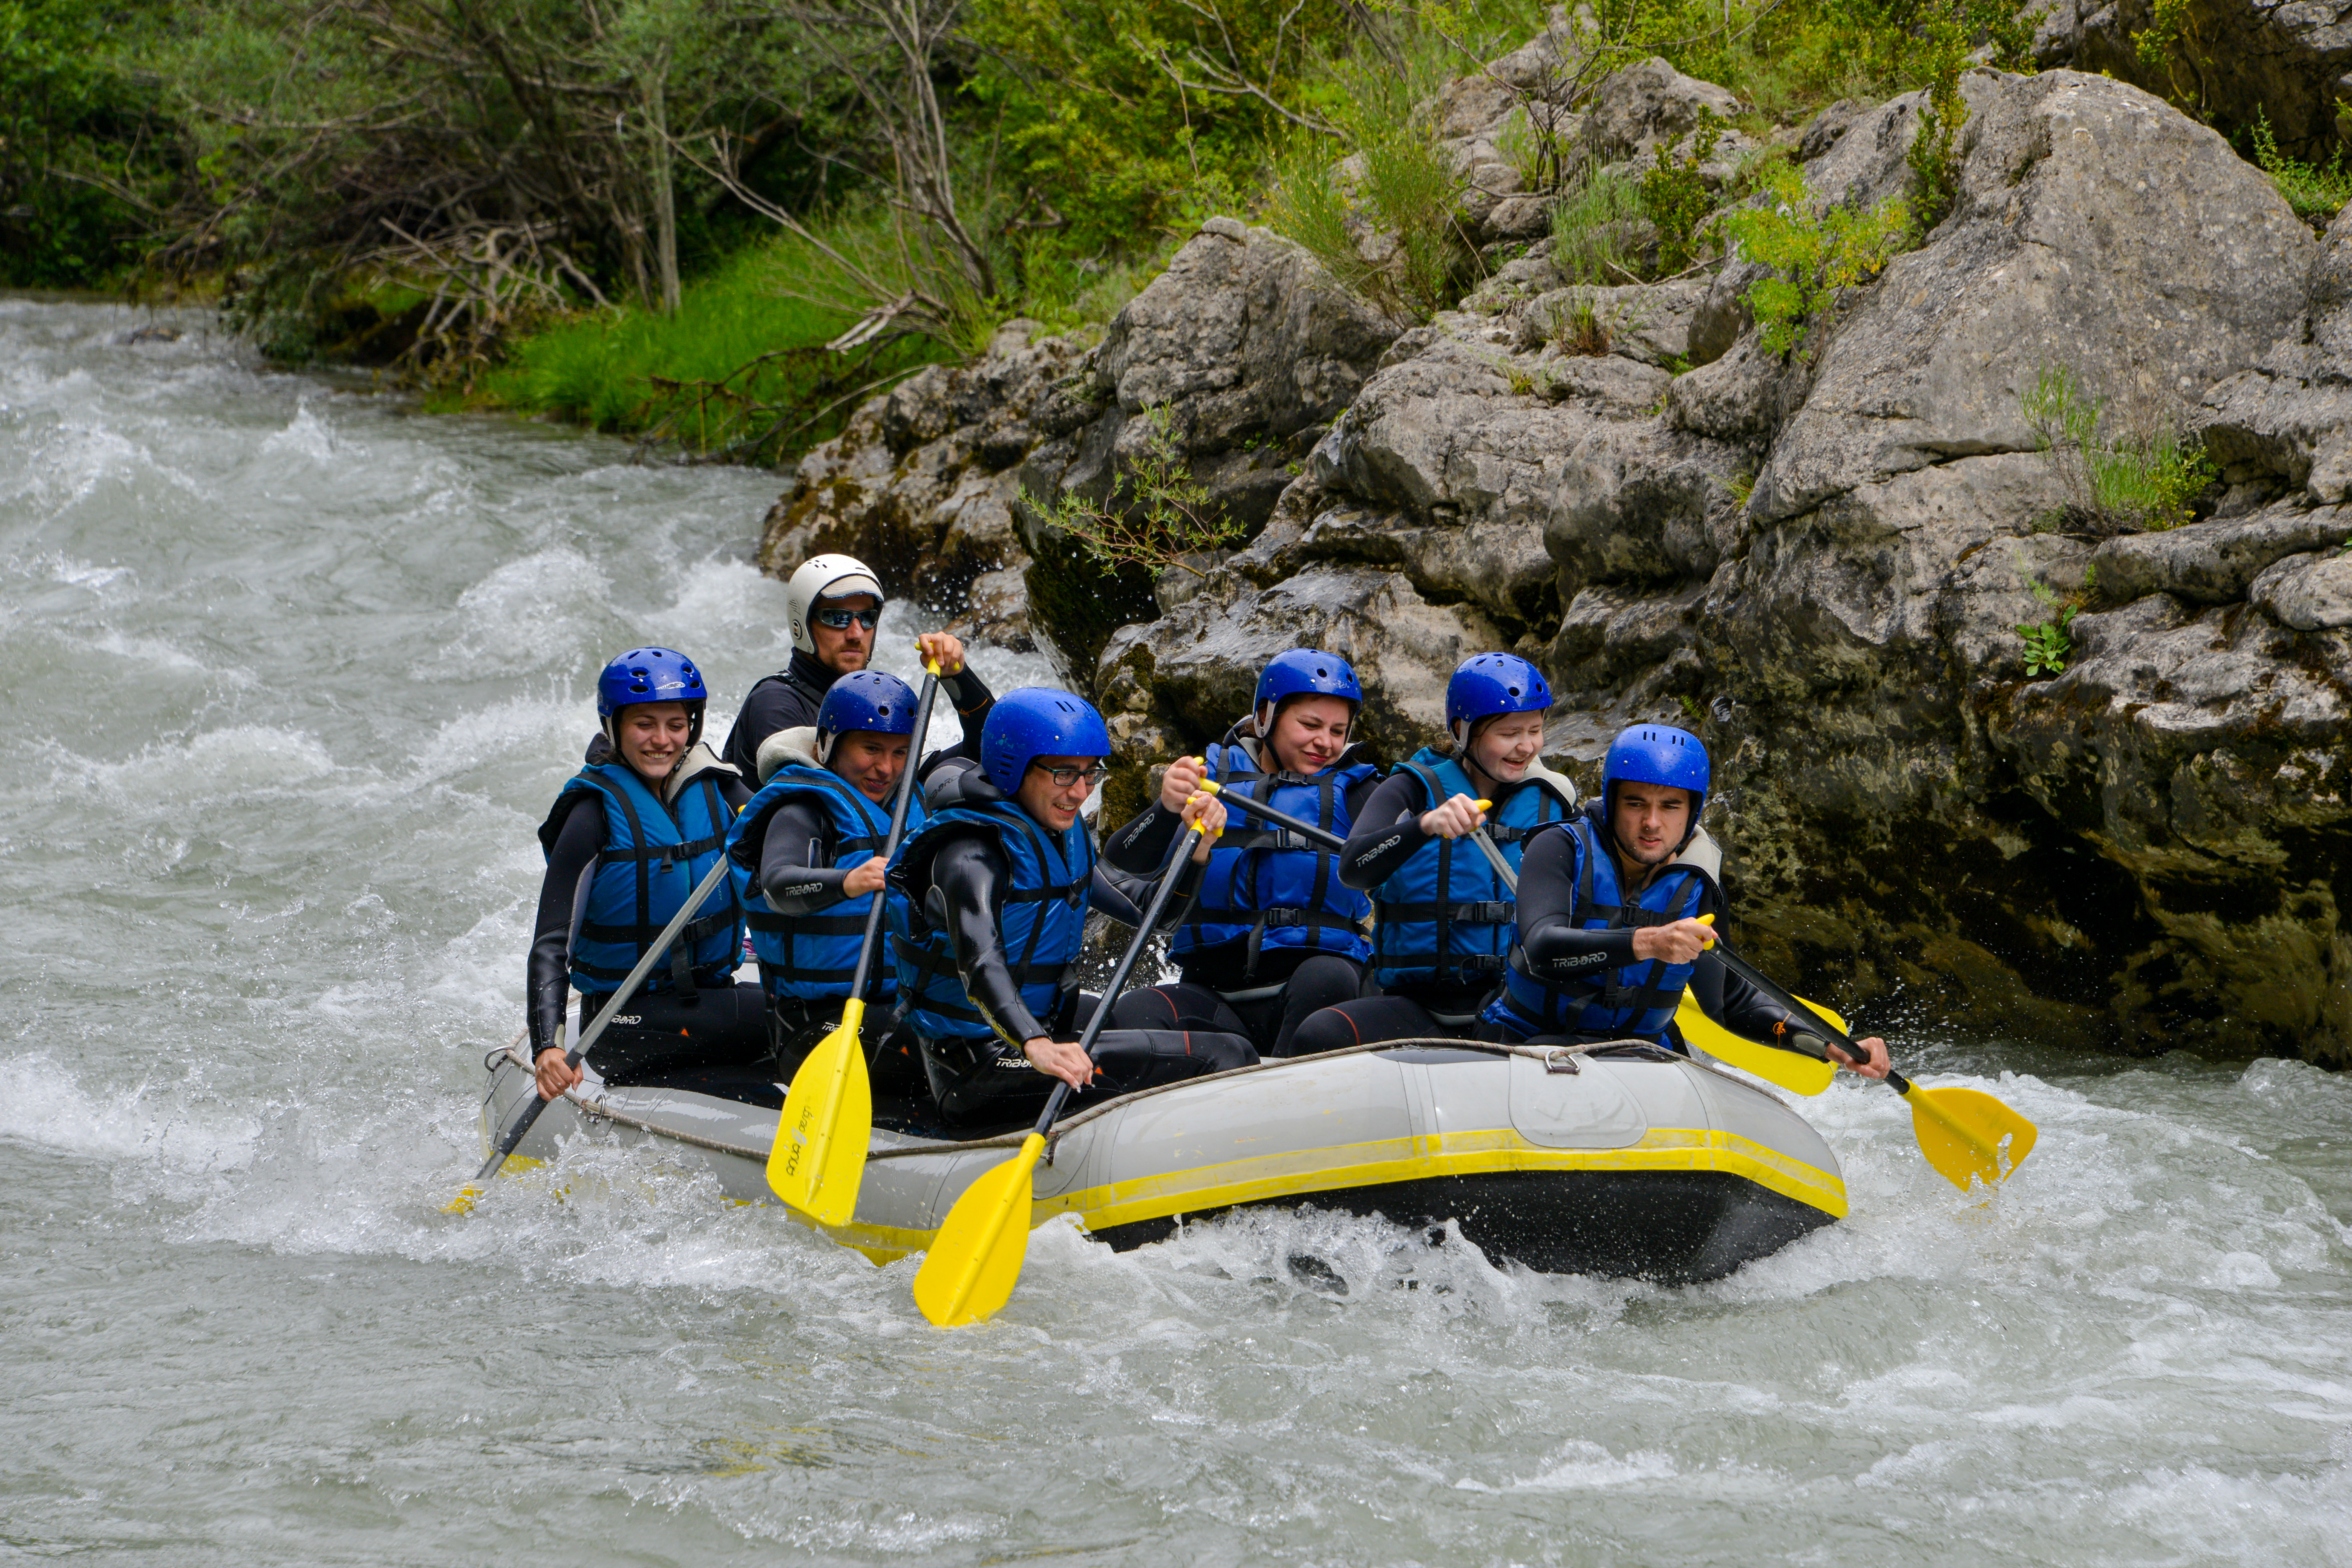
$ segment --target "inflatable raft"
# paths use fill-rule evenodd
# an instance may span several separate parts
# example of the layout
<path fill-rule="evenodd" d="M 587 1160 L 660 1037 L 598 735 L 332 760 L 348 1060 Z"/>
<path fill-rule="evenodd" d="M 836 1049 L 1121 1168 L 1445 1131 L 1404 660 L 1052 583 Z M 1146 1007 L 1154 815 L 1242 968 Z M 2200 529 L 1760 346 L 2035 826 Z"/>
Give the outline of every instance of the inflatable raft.
<path fill-rule="evenodd" d="M 1121 1250 L 1169 1237 L 1180 1222 L 1244 1207 L 1308 1205 L 1419 1226 L 1452 1223 L 1492 1258 L 1544 1271 L 1696 1282 L 1724 1275 L 1847 1213 L 1841 1167 L 1822 1137 L 1775 1094 L 1707 1065 L 1639 1042 L 1570 1050 L 1443 1042 L 1399 1042 L 1276 1062 L 1082 1106 L 1061 1121 L 1035 1173 L 1032 1226 L 1064 1213 Z M 772 1203 L 764 1171 L 785 1089 L 755 1076 L 703 1071 L 619 1086 L 591 1079 L 542 1115 L 513 1158 L 543 1162 L 583 1134 L 657 1145 L 709 1168 L 730 1197 Z M 928 1127 L 915 1107 L 881 1101 L 856 1213 L 826 1234 L 883 1263 L 925 1249 L 964 1187 L 1016 1149 L 1025 1127 L 982 1138 Z M 521 1055 L 512 1047 L 491 1057 L 492 1081 L 482 1110 L 485 1143 L 534 1089 Z"/>

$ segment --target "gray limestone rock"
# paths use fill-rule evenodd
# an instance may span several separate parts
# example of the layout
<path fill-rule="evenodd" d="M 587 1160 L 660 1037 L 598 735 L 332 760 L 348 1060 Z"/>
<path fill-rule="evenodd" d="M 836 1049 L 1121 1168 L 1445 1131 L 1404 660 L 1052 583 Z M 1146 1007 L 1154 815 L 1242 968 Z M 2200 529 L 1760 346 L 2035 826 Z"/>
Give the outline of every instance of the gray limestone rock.
<path fill-rule="evenodd" d="M 2338 545 L 2352 535 L 2352 512 L 2332 508 L 2311 510 L 2280 505 L 2251 518 L 2200 521 L 2165 531 L 2118 537 L 2102 542 L 2094 552 L 2095 589 L 2102 602 L 2120 605 L 2150 594 L 2165 593 L 2195 604 L 2226 604 L 2244 599 L 2258 573 L 2290 554 Z"/>
<path fill-rule="evenodd" d="M 2310 553 L 2288 556 L 2265 568 L 2252 583 L 2248 600 L 2285 627 L 2306 632 L 2352 627 L 2352 558 L 2333 551 L 2326 554 Z"/>
<path fill-rule="evenodd" d="M 2212 383 L 2250 364 L 2300 313 L 2315 242 L 2267 179 L 2215 135 L 2137 88 L 2063 70 L 2025 79 L 1977 70 L 1962 79 L 1970 108 L 1958 201 L 1924 248 L 1897 257 L 1875 286 L 1853 299 L 1821 349 L 1807 399 L 1782 429 L 1755 489 L 1759 519 L 1790 518 L 1854 487 L 1960 456 L 2031 448 L 2021 398 L 2044 366 L 2064 365 L 2109 399 L 2184 410 Z M 1902 136 L 1884 133 L 1913 115 L 1913 100 L 1897 100 L 1855 123 L 1809 176 L 1822 191 L 1843 188 L 1873 201 L 1903 186 Z"/>

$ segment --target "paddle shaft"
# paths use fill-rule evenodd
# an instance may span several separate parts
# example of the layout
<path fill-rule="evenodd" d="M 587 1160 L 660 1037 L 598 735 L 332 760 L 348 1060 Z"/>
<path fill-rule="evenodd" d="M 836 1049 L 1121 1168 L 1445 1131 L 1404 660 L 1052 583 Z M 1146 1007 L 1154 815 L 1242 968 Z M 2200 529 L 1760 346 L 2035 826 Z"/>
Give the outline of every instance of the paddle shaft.
<path fill-rule="evenodd" d="M 1172 838 L 1169 856 L 1139 929 L 1113 972 L 1077 1044 L 1091 1062 L 1094 1045 L 1160 917 L 1175 885 L 1183 879 L 1183 856 L 1194 840 L 1194 832 L 1180 826 Z M 1066 1079 L 1057 1083 L 1033 1131 L 1040 1137 L 1048 1132 L 1074 1088 Z"/>
<path fill-rule="evenodd" d="M 1716 936 L 1714 948 L 1725 966 L 1799 1019 L 1807 1021 L 1807 1032 L 1818 1032 L 1845 1053 L 1852 1063 L 1867 1064 L 1872 1055 L 1854 1042 L 1843 1031 L 1821 1017 L 1728 947 L 1720 935 Z M 1890 1067 L 1885 1081 L 1907 1096 L 1912 1090 L 1912 1083 Z"/>
<path fill-rule="evenodd" d="M 919 786 L 917 777 L 921 753 L 940 683 L 938 665 L 927 665 L 907 763 L 903 772 L 886 842 L 880 855 L 886 869 L 896 856 L 903 836 L 913 795 Z M 849 996 L 863 999 L 887 900 L 887 889 L 873 895 Z"/>
<path fill-rule="evenodd" d="M 593 1021 L 566 1053 L 566 1066 L 576 1068 L 623 1004 L 634 995 L 638 986 L 664 955 L 698 908 L 727 873 L 730 859 L 723 851 L 709 871 L 637 962 Z M 549 1101 L 534 1093 L 523 1110 L 503 1132 L 476 1180 L 488 1180 L 524 1138 Z"/>
<path fill-rule="evenodd" d="M 1253 797 L 1244 795 L 1233 797 L 1241 804 L 1233 809 L 1242 814 L 1258 816 L 1276 826 L 1297 833 L 1322 847 L 1335 853 L 1343 851 L 1346 841 L 1339 836 L 1267 806 Z M 1214 781 L 1202 780 L 1202 788 L 1221 797 L 1228 796 L 1227 789 Z"/>

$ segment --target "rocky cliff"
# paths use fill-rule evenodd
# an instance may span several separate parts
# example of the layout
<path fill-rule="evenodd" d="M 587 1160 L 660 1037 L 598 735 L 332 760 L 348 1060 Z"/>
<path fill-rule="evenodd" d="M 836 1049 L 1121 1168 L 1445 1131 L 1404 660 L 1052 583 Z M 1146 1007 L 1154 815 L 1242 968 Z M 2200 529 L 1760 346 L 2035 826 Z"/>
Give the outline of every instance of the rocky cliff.
<path fill-rule="evenodd" d="M 1088 352 L 1013 330 L 976 366 L 931 373 L 863 410 L 843 437 L 813 454 L 771 519 L 762 560 L 779 570 L 814 547 L 848 548 L 960 605 L 972 630 L 1045 641 L 1101 704 L 1136 766 L 1223 731 L 1268 654 L 1307 642 L 1349 656 L 1368 682 L 1367 734 L 1395 756 L 1436 728 L 1446 673 L 1469 652 L 1511 647 L 1543 665 L 1562 698 L 1550 740 L 1560 761 L 1587 772 L 1622 722 L 1661 717 L 1699 729 L 1718 759 L 1708 824 L 1727 844 L 1738 931 L 1760 960 L 1843 1002 L 2039 1040 L 2352 1060 L 2352 223 L 2317 237 L 2220 137 L 2129 84 L 2061 69 L 2029 78 L 1969 72 L 1957 197 L 1943 220 L 1788 355 L 1767 353 L 1743 300 L 1756 268 L 1588 293 L 1601 337 L 1556 331 L 1566 292 L 1539 238 L 1454 310 L 1409 330 L 1338 292 L 1289 245 L 1231 219 L 1208 224 Z M 2056 366 L 2122 405 L 2166 411 L 2200 437 L 2222 473 L 2181 527 L 2108 537 L 2070 532 L 2069 493 L 2022 410 L 2026 393 Z M 1163 409 L 1198 477 L 1248 530 L 1241 549 L 1154 582 L 1093 570 L 1021 495 L 1107 497 L 1150 410 Z M 1917 101 L 1825 113 L 1797 146 L 1811 187 L 1864 205 L 1906 190 Z M 1653 62 L 1613 79 L 1579 131 L 1592 162 L 1622 164 L 1727 95 Z M 1527 233 L 1534 201 L 1493 151 L 1507 102 L 1489 77 L 1458 83 L 1443 107 L 1482 239 Z M 2029 679 L 2018 626 L 2050 614 L 2035 587 L 2084 604 L 2063 674 Z"/>

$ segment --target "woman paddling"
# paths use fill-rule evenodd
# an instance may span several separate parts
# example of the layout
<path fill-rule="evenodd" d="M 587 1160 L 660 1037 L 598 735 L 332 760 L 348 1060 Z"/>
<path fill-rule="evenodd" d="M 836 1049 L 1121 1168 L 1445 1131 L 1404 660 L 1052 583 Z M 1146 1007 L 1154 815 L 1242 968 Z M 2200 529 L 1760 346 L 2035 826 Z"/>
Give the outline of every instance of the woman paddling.
<path fill-rule="evenodd" d="M 1363 694 L 1351 667 L 1328 652 L 1302 648 L 1271 659 L 1256 685 L 1253 713 L 1206 752 L 1205 765 L 1181 757 L 1167 770 L 1158 802 L 1113 835 L 1105 850 L 1108 861 L 1133 874 L 1158 865 L 1204 775 L 1222 784 L 1234 824 L 1211 851 L 1192 889 L 1188 915 L 1170 943 L 1181 976 L 1178 982 L 1130 992 L 1118 1001 L 1115 1019 L 1120 1027 L 1219 1030 L 1245 1036 L 1266 1057 L 1291 1056 L 1297 1026 L 1312 1013 L 1357 996 L 1370 944 L 1365 934 L 1370 901 L 1339 879 L 1337 855 L 1245 816 L 1248 798 L 1345 837 L 1378 784 L 1378 771 L 1349 739 Z"/>
<path fill-rule="evenodd" d="M 1577 804 L 1574 784 L 1538 761 L 1551 694 L 1543 675 L 1524 658 L 1493 652 L 1467 658 L 1454 673 L 1447 689 L 1448 750 L 1424 747 L 1378 785 L 1360 814 L 1339 862 L 1339 877 L 1350 888 L 1377 890 L 1371 975 L 1381 994 L 1349 1001 L 1312 1015 L 1295 1036 L 1299 1054 L 1391 1039 L 1468 1034 L 1499 985 L 1516 932 L 1516 897 L 1467 835 L 1484 829 L 1516 872 L 1527 840 L 1540 826 L 1567 818 Z"/>
<path fill-rule="evenodd" d="M 1618 735 L 1604 761 L 1602 799 L 1564 823 L 1538 829 L 1526 844 L 1518 894 L 1517 942 L 1506 970 L 1503 993 L 1483 1014 L 1476 1037 L 1504 1042 L 1572 1043 L 1638 1038 L 1680 1048 L 1672 1020 L 1686 984 L 1708 1016 L 1732 1032 L 1754 1039 L 1811 1035 L 1807 1052 L 1880 1079 L 1887 1072 L 1887 1048 L 1875 1037 L 1856 1041 L 1870 1056 L 1859 1065 L 1813 1034 L 1811 1020 L 1791 1014 L 1703 955 L 1713 933 L 1699 917 L 1721 913 L 1725 905 L 1713 866 L 1692 855 L 1710 777 L 1708 755 L 1696 737 L 1670 725 L 1635 725 Z"/>
<path fill-rule="evenodd" d="M 806 1055 L 839 1020 L 855 977 L 868 915 L 888 868 L 882 858 L 898 786 L 908 763 L 918 706 L 917 692 L 894 674 L 866 669 L 839 678 L 824 697 L 814 727 L 787 729 L 772 735 L 757 751 L 764 783 L 737 817 L 728 837 L 732 877 L 759 963 L 780 1079 L 788 1079 Z M 924 1093 L 924 1078 L 912 1036 L 897 1030 L 895 976 L 886 952 L 868 968 L 865 1040 L 874 1088 L 887 1095 Z M 950 752 L 935 752 L 918 768 L 902 842 L 917 836 L 926 821 L 920 778 L 947 755 L 974 755 L 986 710 L 972 714 L 965 740 Z"/>
<path fill-rule="evenodd" d="M 597 683 L 601 733 L 581 771 L 566 782 L 539 834 L 547 859 L 527 976 L 529 1029 L 541 1093 L 551 1100 L 580 1083 L 584 1074 L 563 1061 L 567 984 L 591 1010 L 614 991 L 715 863 L 735 810 L 749 797 L 741 780 L 699 741 L 709 693 L 692 661 L 671 650 L 646 647 L 624 654 L 606 666 Z M 741 954 L 742 931 L 730 889 L 718 888 L 592 1049 L 592 1058 L 608 1082 L 652 1071 L 748 1064 L 766 1055 L 768 1044 L 759 987 L 732 981 Z"/>
<path fill-rule="evenodd" d="M 1255 1061 L 1249 1041 L 1235 1034 L 1133 1028 L 1118 1023 L 1097 1037 L 1092 1064 L 1076 1044 L 1097 1003 L 1077 989 L 1076 968 L 1089 905 L 1133 926 L 1142 921 L 1141 905 L 1104 876 L 1080 808 L 1101 777 L 1110 739 L 1098 712 L 1080 697 L 1056 690 L 1024 688 L 999 699 L 983 729 L 980 767 L 942 773 L 930 785 L 928 821 L 890 874 L 909 928 L 892 942 L 899 994 L 942 1116 L 951 1123 L 982 1124 L 1034 1117 L 1058 1079 L 1084 1090 L 1098 1079 L 1119 1094 Z M 1204 795 L 1183 808 L 1182 818 L 1213 835 L 1224 819 L 1217 802 Z"/>

